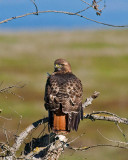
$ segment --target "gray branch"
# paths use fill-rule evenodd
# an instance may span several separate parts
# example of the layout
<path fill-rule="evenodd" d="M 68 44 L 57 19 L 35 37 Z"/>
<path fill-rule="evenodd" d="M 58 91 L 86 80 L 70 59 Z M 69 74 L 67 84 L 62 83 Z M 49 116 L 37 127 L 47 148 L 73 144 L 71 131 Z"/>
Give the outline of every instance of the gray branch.
<path fill-rule="evenodd" d="M 26 128 L 25 131 L 24 131 L 21 133 L 20 134 L 16 139 L 14 144 L 13 145 L 12 150 L 13 148 L 13 152 L 16 152 L 20 147 L 24 140 L 32 130 L 36 128 L 40 125 L 48 122 L 48 118 L 43 118 L 45 119 L 41 119 L 35 122 Z"/>
<path fill-rule="evenodd" d="M 90 97 L 85 100 L 85 101 L 82 105 L 83 108 L 85 108 L 92 104 L 92 101 L 98 97 L 100 93 L 100 92 L 95 91 Z"/>
<path fill-rule="evenodd" d="M 70 147 L 68 148 L 76 151 L 80 150 L 78 151 L 85 151 L 93 148 L 102 147 L 111 147 L 123 149 L 127 149 L 128 151 L 128 147 L 124 146 L 115 145 L 109 144 L 96 144 L 98 145 L 94 145 L 87 147 L 76 148 Z"/>
<path fill-rule="evenodd" d="M 101 120 L 113 122 L 118 123 L 127 124 L 128 126 L 128 119 L 126 118 L 122 118 L 112 113 L 105 111 L 96 111 L 98 112 L 89 113 L 84 116 L 84 119 L 89 119 L 93 121 L 97 120 Z"/>
<path fill-rule="evenodd" d="M 26 148 L 24 150 L 24 154 L 20 157 L 18 158 L 25 159 L 34 159 L 36 160 L 38 156 L 38 160 L 41 159 L 48 160 L 46 159 L 53 160 L 57 160 L 64 150 L 65 147 L 67 147 L 67 139 L 65 136 L 61 135 L 57 135 L 53 133 L 47 135 L 46 134 L 39 138 L 36 138 L 32 140 L 29 144 L 26 144 Z M 31 132 L 36 128 L 43 124 L 48 122 L 48 117 L 41 119 L 28 126 L 24 131 L 19 134 L 15 140 L 15 142 L 12 147 L 7 146 L 7 144 L 1 144 L 2 148 L 6 148 L 2 151 L 7 152 L 6 157 L 6 159 L 11 160 L 15 159 L 16 157 L 16 153 L 19 149 L 20 147 L 23 143 L 25 139 L 29 134 Z M 118 115 L 105 111 L 98 111 L 90 113 L 84 115 L 84 119 L 89 119 L 93 121 L 98 120 L 111 121 L 109 122 L 119 123 L 128 124 L 128 119 L 119 117 Z M 99 92 L 97 92 L 95 91 L 90 97 L 86 99 L 86 100 L 83 104 L 83 108 L 85 108 L 91 104 L 93 103 L 91 102 L 99 96 Z M 79 149 L 73 148 L 71 149 L 80 150 L 85 150 L 100 146 L 111 146 L 113 145 L 101 145 L 103 144 L 94 146 L 91 147 Z M 119 148 L 123 148 L 121 145 Z M 112 146 L 114 147 L 118 147 L 119 146 Z M 127 149 L 128 148 L 124 147 L 125 148 Z M 30 147 L 31 145 L 31 149 Z"/>
<path fill-rule="evenodd" d="M 7 157 L 9 160 L 13 160 L 14 158 L 15 156 L 16 158 L 15 153 L 17 152 L 24 141 L 26 137 L 27 137 L 30 132 L 32 132 L 32 130 L 33 130 L 42 124 L 47 123 L 48 122 L 48 118 L 47 117 L 43 119 L 41 119 L 33 123 L 29 126 L 22 132 L 17 137 L 15 140 L 15 142 L 11 148 L 9 148 L 9 150 L 6 149 L 8 152 L 6 159 Z"/>

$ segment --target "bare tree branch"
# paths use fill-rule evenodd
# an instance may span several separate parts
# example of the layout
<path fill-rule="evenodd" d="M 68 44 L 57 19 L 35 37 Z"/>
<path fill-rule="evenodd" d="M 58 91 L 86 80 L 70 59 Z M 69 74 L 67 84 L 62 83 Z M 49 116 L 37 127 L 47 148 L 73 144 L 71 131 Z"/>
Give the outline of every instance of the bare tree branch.
<path fill-rule="evenodd" d="M 128 143 L 126 136 L 123 131 L 120 127 L 118 123 L 115 123 L 117 127 L 123 136 L 126 143 L 127 141 Z"/>
<path fill-rule="evenodd" d="M 99 112 L 101 111 L 97 112 L 94 112 L 90 114 L 88 114 L 85 116 L 84 117 L 85 119 L 98 120 L 103 120 L 115 122 L 121 123 L 128 124 L 128 120 L 125 118 L 121 118 L 118 116 L 109 112 L 103 111 Z M 33 123 L 33 124 L 29 126 L 21 133 L 20 134 L 17 138 L 16 141 L 13 146 L 11 150 L 12 150 L 13 153 L 15 153 L 20 147 L 24 140 L 32 130 L 36 128 L 40 125 L 44 123 L 47 123 L 48 122 L 48 118 L 43 118 L 45 119 L 42 119 Z M 101 114 L 102 113 L 106 114 L 105 113 L 110 115 L 114 115 L 112 116 L 99 116 L 95 114 L 98 114 L 99 113 Z M 114 147 L 116 147 L 115 145 Z"/>
<path fill-rule="evenodd" d="M 59 156 L 61 155 L 64 150 L 65 146 L 66 147 L 68 146 L 66 145 L 68 140 L 64 135 L 57 135 L 53 133 L 52 133 L 48 135 L 45 135 L 38 140 L 33 141 L 34 145 L 33 143 L 34 146 L 36 142 L 37 143 L 39 144 L 36 144 L 36 147 L 33 147 L 30 152 L 26 154 L 21 156 L 21 157 L 18 158 L 22 159 L 20 158 L 25 159 L 32 159 L 37 160 L 35 159 L 51 160 L 58 160 Z"/>
<path fill-rule="evenodd" d="M 17 84 L 18 85 L 14 85 L 6 87 L 2 89 L 0 89 L 0 93 L 8 92 L 10 89 L 15 88 L 22 88 L 26 85 L 25 84 L 21 85 Z M 3 82 L 2 83 L 3 85 Z M 1 86 L 1 85 L 0 84 L 0 86 Z"/>
<path fill-rule="evenodd" d="M 16 96 L 21 99 L 23 100 L 25 99 L 21 96 L 13 92 L 12 89 L 17 88 L 22 88 L 26 85 L 24 84 L 19 84 L 18 82 L 18 84 L 10 86 L 0 89 L 0 93 L 3 93 L 1 94 L 5 93 L 9 93 L 15 96 Z M 2 84 L 3 84 L 3 83 L 2 82 Z M 0 86 L 1 86 L 1 85 L 0 84 Z"/>
<path fill-rule="evenodd" d="M 104 136 L 99 132 L 105 139 L 111 142 L 117 143 L 119 145 L 107 144 L 100 144 L 78 148 L 74 148 L 70 146 L 71 143 L 82 136 L 84 134 L 82 134 L 73 140 L 68 143 L 68 141 L 66 137 L 62 135 L 57 135 L 53 133 L 51 133 L 52 135 L 53 136 L 49 138 L 49 135 L 44 135 L 41 137 L 37 136 L 39 137 L 37 139 L 33 138 L 30 143 L 29 145 L 30 147 L 30 152 L 26 150 L 26 151 L 23 155 L 18 158 L 23 159 L 37 159 L 37 157 L 43 157 L 44 160 L 48 160 L 46 159 L 53 160 L 57 160 L 67 146 L 68 148 L 76 151 L 77 150 L 83 151 L 98 147 L 111 147 L 124 149 L 128 149 L 128 143 L 126 142 L 115 141 L 107 138 Z M 2 150 L 1 154 L 3 153 L 6 158 L 7 159 L 12 160 L 16 158 L 16 153 L 19 149 L 28 135 L 35 129 L 41 125 L 47 123 L 48 121 L 48 117 L 39 120 L 30 125 L 22 132 L 16 138 L 14 143 L 12 147 L 11 148 L 8 144 L 9 142 L 8 137 L 6 131 L 5 134 L 7 140 L 7 144 L 1 142 L 0 145 L 0 146 Z M 105 111 L 97 111 L 95 112 L 89 113 L 85 115 L 84 114 L 84 119 L 89 119 L 93 121 L 96 120 L 102 120 L 114 122 L 117 124 L 118 123 L 128 124 L 128 119 L 119 117 L 118 115 Z M 99 96 L 99 92 L 96 92 L 96 91 L 88 98 L 87 98 L 83 105 L 83 107 L 86 107 L 91 104 L 93 100 L 97 98 Z M 120 132 L 124 135 L 124 134 L 120 127 L 118 126 L 117 126 Z M 51 140 L 52 138 L 52 142 Z"/>
<path fill-rule="evenodd" d="M 74 139 L 67 143 L 70 144 L 72 143 L 84 135 L 86 133 L 84 133 L 78 136 Z"/>
<path fill-rule="evenodd" d="M 22 119 L 22 115 L 20 115 L 20 117 L 17 129 L 15 135 L 15 137 L 18 133 L 21 123 Z"/>
<path fill-rule="evenodd" d="M 98 112 L 89 113 L 91 114 L 86 114 L 84 117 L 84 119 L 90 119 L 94 121 L 95 120 L 103 120 L 115 122 L 119 123 L 128 124 L 128 119 L 125 118 L 121 118 L 115 114 L 109 112 L 103 111 L 96 111 Z M 12 151 L 15 153 L 20 147 L 24 140 L 32 130 L 36 128 L 40 125 L 48 122 L 48 116 L 47 118 L 41 119 L 35 122 L 26 128 L 25 131 L 24 131 L 21 133 L 20 134 L 16 139 L 16 140 L 14 144 L 12 147 Z M 94 92 L 94 94 L 90 97 L 91 101 L 97 97 L 98 97 L 99 93 L 100 92 Z M 89 106 L 90 102 L 89 100 L 84 101 L 86 102 L 86 106 L 85 104 L 86 107 L 88 103 Z M 103 114 L 105 115 L 100 115 Z M 88 97 L 87 99 L 89 99 Z"/>
<path fill-rule="evenodd" d="M 128 147 L 116 145 L 108 144 L 96 144 L 98 145 L 93 145 L 88 147 L 84 146 L 86 147 L 76 148 L 74 148 L 70 146 L 69 145 L 69 149 L 71 149 L 77 151 L 79 150 L 82 151 L 88 150 L 93 148 L 102 147 L 111 147 L 123 149 L 128 149 Z"/>
<path fill-rule="evenodd" d="M 6 142 L 8 146 L 9 145 L 9 141 L 6 129 L 3 127 L 3 132 L 6 138 Z"/>
<path fill-rule="evenodd" d="M 100 93 L 100 92 L 95 91 L 90 97 L 85 100 L 85 101 L 82 105 L 83 108 L 85 108 L 92 104 L 92 101 L 98 97 Z"/>
<path fill-rule="evenodd" d="M 90 5 L 84 9 L 77 12 L 76 13 L 76 14 L 79 13 L 83 12 L 92 7 L 94 6 L 92 5 Z M 101 2 L 103 0 L 99 0 L 97 3 Z"/>
<path fill-rule="evenodd" d="M 60 13 L 74 16 L 74 15 L 82 18 L 96 23 L 101 24 L 108 26 L 115 27 L 128 27 L 128 25 L 117 25 L 109 24 L 102 22 L 97 21 L 90 18 L 88 18 L 80 14 L 71 12 L 61 11 L 52 10 L 48 10 L 46 11 L 39 11 L 38 10 L 38 14 L 47 13 Z M 33 15 L 37 14 L 37 12 L 30 12 L 32 13 L 28 13 L 21 15 L 9 18 L 2 21 L 0 21 L 0 24 L 5 23 L 12 20 L 24 17 L 31 15 Z"/>
<path fill-rule="evenodd" d="M 24 140 L 32 130 L 36 128 L 40 125 L 48 122 L 48 118 L 43 118 L 45 119 L 41 119 L 35 122 L 29 126 L 21 133 L 19 135 L 16 139 L 15 142 L 12 147 L 12 152 L 14 152 L 15 153 L 20 147 Z"/>
<path fill-rule="evenodd" d="M 36 9 L 36 15 L 38 15 L 38 8 L 34 0 L 31 0 L 31 1 L 34 5 Z"/>
<path fill-rule="evenodd" d="M 24 17 L 31 15 L 36 15 L 44 13 L 60 13 L 69 15 L 73 15 L 78 16 L 84 19 L 95 22 L 95 23 L 102 24 L 107 26 L 116 27 L 128 27 L 128 25 L 115 25 L 109 24 L 102 22 L 97 21 L 93 19 L 87 17 L 79 13 L 81 13 L 85 11 L 90 8 L 94 8 L 92 9 L 96 10 L 96 14 L 98 15 L 102 15 L 101 14 L 103 10 L 106 6 L 106 4 L 105 0 L 103 1 L 104 5 L 102 9 L 99 9 L 99 7 L 98 3 L 102 1 L 103 0 L 100 0 L 96 2 L 96 0 L 92 0 L 92 4 L 87 3 L 85 0 L 80 0 L 83 2 L 85 2 L 83 3 L 89 6 L 84 9 L 80 10 L 76 12 L 75 12 L 59 11 L 55 10 L 39 11 L 37 6 L 35 2 L 35 0 L 30 0 L 34 5 L 36 9 L 36 12 L 27 13 L 22 15 L 11 17 L 7 19 L 0 21 L 0 24 L 5 23 L 14 19 L 16 19 Z"/>
<path fill-rule="evenodd" d="M 16 156 L 15 154 L 19 149 L 24 140 L 28 135 L 29 133 L 40 125 L 44 123 L 47 123 L 48 122 L 48 118 L 43 118 L 45 119 L 41 119 L 35 122 L 29 126 L 22 132 L 19 134 L 20 135 L 16 137 L 15 142 L 12 147 L 10 147 L 6 144 L 2 143 L 0 146 L 1 148 L 1 146 L 3 147 L 3 151 L 7 151 L 6 158 L 6 159 L 13 160 Z"/>
<path fill-rule="evenodd" d="M 1 116 L 0 117 L 1 118 L 7 120 L 12 120 L 12 118 L 8 118 Z"/>
<path fill-rule="evenodd" d="M 112 140 L 106 137 L 102 134 L 101 133 L 99 130 L 97 130 L 100 135 L 105 139 L 111 142 L 117 143 L 118 145 L 121 144 L 122 146 L 122 144 L 126 146 L 127 144 L 128 146 L 128 143 L 120 141 Z"/>
<path fill-rule="evenodd" d="M 112 113 L 104 111 L 96 111 L 98 112 L 89 113 L 84 116 L 84 119 L 89 119 L 93 121 L 98 120 L 110 121 L 113 122 L 127 124 L 128 126 L 128 119 L 126 118 L 122 118 Z M 107 116 L 110 115 L 112 116 Z M 102 114 L 104 115 L 101 115 Z"/>

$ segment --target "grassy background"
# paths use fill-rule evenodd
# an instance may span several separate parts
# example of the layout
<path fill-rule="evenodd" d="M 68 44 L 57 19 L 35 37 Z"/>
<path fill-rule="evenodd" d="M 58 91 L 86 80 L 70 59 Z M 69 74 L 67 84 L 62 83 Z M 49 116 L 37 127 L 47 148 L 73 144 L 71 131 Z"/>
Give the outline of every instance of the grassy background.
<path fill-rule="evenodd" d="M 0 118 L 0 141 L 6 141 L 2 126 L 8 130 L 7 134 L 10 135 L 11 143 L 13 138 L 12 134 L 16 133 L 20 118 L 19 114 L 23 116 L 22 121 L 18 132 L 20 132 L 33 122 L 47 115 L 47 113 L 44 108 L 44 104 L 43 100 L 45 84 L 47 77 L 47 72 L 52 73 L 53 71 L 53 63 L 56 58 L 66 58 L 71 64 L 73 73 L 77 75 L 81 79 L 84 90 L 84 100 L 92 94 L 95 90 L 101 93 L 100 97 L 93 102 L 93 105 L 86 109 L 85 112 L 88 112 L 100 110 L 105 110 L 119 115 L 128 118 L 128 43 L 128 30 L 108 30 L 104 31 L 72 31 L 55 32 L 15 33 L 0 34 L 0 82 L 3 82 L 1 88 L 7 87 L 9 85 L 14 85 L 18 83 L 27 85 L 21 89 L 15 89 L 12 91 L 24 98 L 24 101 L 18 97 L 11 94 L 0 94 L 0 109 L 2 109 L 1 115 L 12 120 L 7 120 Z M 71 144 L 76 147 L 85 146 L 102 143 L 108 144 L 110 143 L 101 136 L 97 131 L 98 130 L 105 136 L 110 139 L 124 141 L 123 137 L 115 125 L 108 122 L 92 122 L 88 120 L 85 120 L 81 122 L 78 132 L 71 132 L 68 136 L 71 141 L 80 134 L 84 133 L 86 134 Z M 125 150 L 110 148 L 99 148 L 84 152 L 73 152 L 68 150 L 62 155 L 60 159 L 65 159 L 76 160 L 83 159 L 96 160 L 101 159 L 108 160 L 112 159 L 121 160 L 126 160 L 128 152 Z M 124 125 L 120 125 L 128 138 L 128 127 Z M 39 134 L 43 127 L 41 127 L 31 136 L 33 137 Z"/>

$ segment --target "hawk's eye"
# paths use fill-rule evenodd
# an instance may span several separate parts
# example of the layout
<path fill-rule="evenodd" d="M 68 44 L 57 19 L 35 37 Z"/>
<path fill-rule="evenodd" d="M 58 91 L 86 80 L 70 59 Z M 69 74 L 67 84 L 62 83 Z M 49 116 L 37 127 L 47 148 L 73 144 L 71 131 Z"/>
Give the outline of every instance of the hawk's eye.
<path fill-rule="evenodd" d="M 60 64 L 55 64 L 55 68 L 62 68 L 62 65 Z"/>

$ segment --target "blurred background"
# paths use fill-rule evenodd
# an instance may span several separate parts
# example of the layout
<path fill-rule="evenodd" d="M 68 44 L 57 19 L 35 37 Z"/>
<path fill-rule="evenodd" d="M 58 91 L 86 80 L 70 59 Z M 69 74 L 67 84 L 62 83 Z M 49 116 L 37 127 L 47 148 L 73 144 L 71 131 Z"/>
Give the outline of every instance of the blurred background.
<path fill-rule="evenodd" d="M 128 32 L 127 28 L 124 29 L 109 27 L 91 22 L 76 16 L 71 16 L 62 14 L 46 13 L 45 14 L 33 15 L 25 17 L 20 19 L 16 19 L 0 25 L 0 89 L 14 85 L 20 85 L 25 84 L 24 88 L 15 88 L 11 90 L 14 94 L 10 93 L 0 93 L 0 109 L 2 109 L 0 116 L 7 118 L 5 119 L 0 117 L 0 141 L 6 141 L 6 137 L 4 133 L 4 129 L 8 130 L 6 131 L 11 144 L 13 143 L 14 135 L 19 133 L 32 123 L 37 120 L 47 116 L 47 113 L 44 108 L 44 101 L 43 101 L 45 85 L 47 77 L 47 72 L 52 74 L 54 60 L 58 58 L 63 58 L 67 60 L 71 63 L 73 73 L 82 80 L 84 92 L 83 101 L 95 91 L 98 91 L 102 94 L 83 112 L 88 113 L 95 111 L 108 111 L 119 115 L 119 116 L 128 118 L 128 63 Z M 99 131 L 107 138 L 120 141 L 124 141 L 124 138 L 116 125 L 110 122 L 106 122 L 85 120 L 80 123 L 79 132 L 71 132 L 68 136 L 69 140 L 72 140 L 82 133 L 86 133 L 71 144 L 75 147 L 88 146 L 96 144 L 111 144 L 97 132 Z M 127 6 L 128 2 L 127 0 L 117 2 L 116 0 L 106 0 L 105 4 L 106 6 L 101 16 L 97 16 L 94 10 L 90 9 L 83 13 L 86 17 L 99 21 L 115 25 L 123 25 L 127 24 L 126 18 L 128 14 Z M 73 152 L 66 150 L 59 159 L 79 160 L 83 159 L 96 160 L 100 159 L 109 160 L 113 159 L 120 160 L 127 160 L 128 151 L 126 150 L 111 148 L 98 148 L 83 152 Z M 21 0 L 15 1 L 17 0 L 0 0 L 0 21 L 12 17 L 35 11 L 35 7 L 31 1 Z M 73 12 L 76 12 L 87 7 L 84 3 L 78 0 L 70 1 L 46 0 L 42 1 L 35 1 L 39 10 L 61 10 Z M 40 126 L 25 142 L 26 143 L 31 138 L 39 136 L 44 126 Z M 127 138 L 128 140 L 128 127 L 125 125 L 120 125 Z M 99 4 L 99 8 L 104 6 L 104 0 Z M 86 2 L 91 3 L 89 0 Z M 21 124 L 19 125 L 21 119 Z"/>

